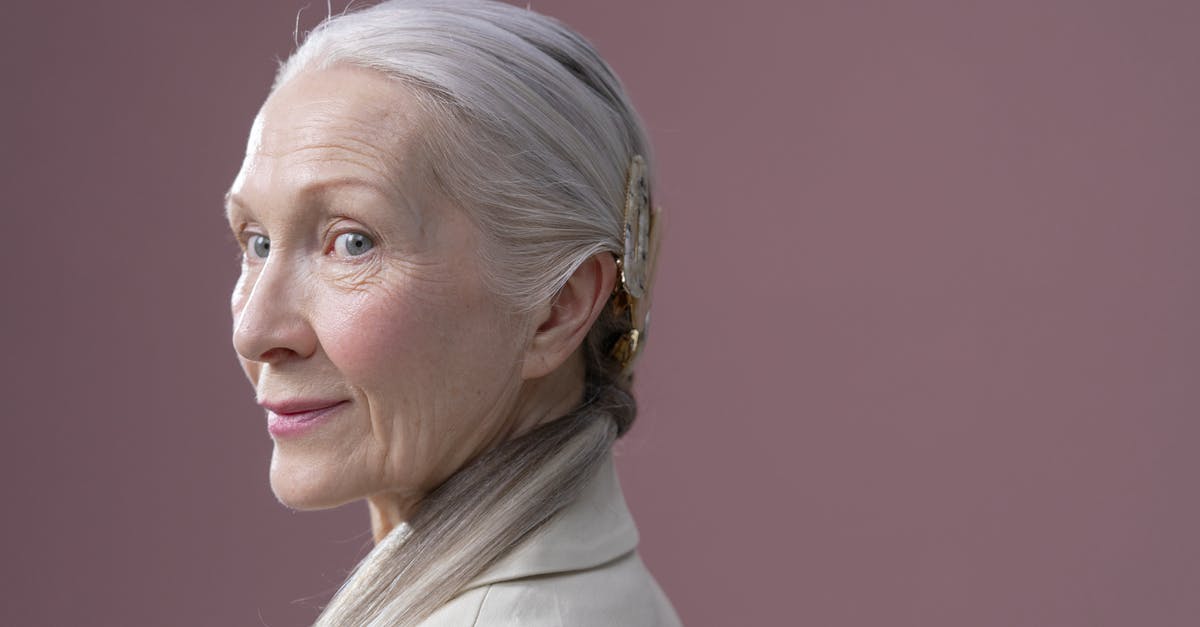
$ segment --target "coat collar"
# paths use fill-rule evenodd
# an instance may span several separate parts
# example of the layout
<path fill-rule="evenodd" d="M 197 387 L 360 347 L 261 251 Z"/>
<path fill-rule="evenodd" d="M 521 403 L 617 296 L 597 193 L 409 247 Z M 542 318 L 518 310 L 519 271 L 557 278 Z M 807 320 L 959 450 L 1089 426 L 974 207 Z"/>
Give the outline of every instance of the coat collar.
<path fill-rule="evenodd" d="M 587 569 L 610 561 L 635 549 L 639 539 L 636 527 L 624 499 L 611 453 L 606 456 L 597 472 L 588 482 L 576 500 L 561 510 L 532 535 L 469 583 L 464 590 L 508 580 L 553 573 Z"/>

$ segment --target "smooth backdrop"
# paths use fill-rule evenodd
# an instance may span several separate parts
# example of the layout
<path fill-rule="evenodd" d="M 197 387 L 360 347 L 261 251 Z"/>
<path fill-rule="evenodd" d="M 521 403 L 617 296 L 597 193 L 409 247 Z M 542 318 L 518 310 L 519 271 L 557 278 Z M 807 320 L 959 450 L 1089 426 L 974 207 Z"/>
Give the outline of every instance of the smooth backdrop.
<path fill-rule="evenodd" d="M 653 136 L 669 224 L 648 353 L 638 378 L 642 415 L 619 449 L 619 469 L 641 532 L 644 557 L 689 626 L 772 625 L 931 627 L 1189 627 L 1200 623 L 1200 102 L 1200 3 L 1180 1 L 533 1 L 534 8 L 566 20 L 592 39 L 624 79 Z M 18 2 L 5 6 L 0 109 L 3 297 L 0 625 L 307 625 L 370 543 L 365 506 L 293 514 L 275 502 L 266 481 L 271 442 L 231 348 L 228 298 L 238 263 L 220 208 L 276 62 L 327 11 L 323 1 Z"/>

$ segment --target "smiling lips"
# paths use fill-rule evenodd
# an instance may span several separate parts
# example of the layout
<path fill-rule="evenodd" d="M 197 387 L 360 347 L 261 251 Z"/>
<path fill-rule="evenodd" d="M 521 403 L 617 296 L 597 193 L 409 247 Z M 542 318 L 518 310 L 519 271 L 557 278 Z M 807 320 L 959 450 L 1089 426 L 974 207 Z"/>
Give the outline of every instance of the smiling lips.
<path fill-rule="evenodd" d="M 264 402 L 260 403 L 268 412 L 268 430 L 274 438 L 297 436 L 314 428 L 349 402 L 344 400 L 296 399 L 282 402 Z"/>

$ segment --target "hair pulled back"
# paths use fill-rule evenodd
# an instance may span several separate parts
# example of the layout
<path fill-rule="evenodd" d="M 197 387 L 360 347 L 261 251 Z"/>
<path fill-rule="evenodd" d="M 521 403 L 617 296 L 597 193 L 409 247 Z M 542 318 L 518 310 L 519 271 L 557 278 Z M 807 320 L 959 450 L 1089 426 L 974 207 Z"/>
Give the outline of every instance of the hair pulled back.
<path fill-rule="evenodd" d="M 428 125 L 420 136 L 441 190 L 468 213 L 484 233 L 481 254 L 487 285 L 521 312 L 551 300 L 582 262 L 600 252 L 622 253 L 626 171 L 634 154 L 652 162 L 646 133 L 617 76 L 585 39 L 556 20 L 525 9 L 490 0 L 393 0 L 331 17 L 314 29 L 278 70 L 273 90 L 300 72 L 344 63 L 372 69 L 415 89 Z M 468 463 L 423 500 L 413 518 L 390 532 L 358 565 L 317 620 L 317 625 L 413 625 L 458 593 L 461 588 L 573 500 L 635 418 L 636 405 L 620 366 L 607 353 L 613 339 L 628 330 L 628 322 L 605 307 L 583 345 L 587 364 L 585 401 L 571 413 L 500 445 Z"/>

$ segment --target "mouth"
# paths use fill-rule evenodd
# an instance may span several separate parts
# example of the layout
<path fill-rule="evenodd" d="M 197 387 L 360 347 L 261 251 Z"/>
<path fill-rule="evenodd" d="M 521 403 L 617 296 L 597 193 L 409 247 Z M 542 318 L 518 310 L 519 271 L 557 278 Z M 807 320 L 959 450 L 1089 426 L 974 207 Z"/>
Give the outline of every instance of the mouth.
<path fill-rule="evenodd" d="M 261 404 L 268 412 L 268 429 L 272 436 L 278 437 L 297 436 L 315 427 L 337 412 L 345 405 L 349 404 L 349 400 L 335 401 L 317 401 L 302 400 L 277 403 L 270 402 Z"/>
<path fill-rule="evenodd" d="M 258 404 L 276 415 L 297 415 L 324 410 L 348 401 L 333 399 L 290 399 L 282 401 L 263 401 Z"/>

